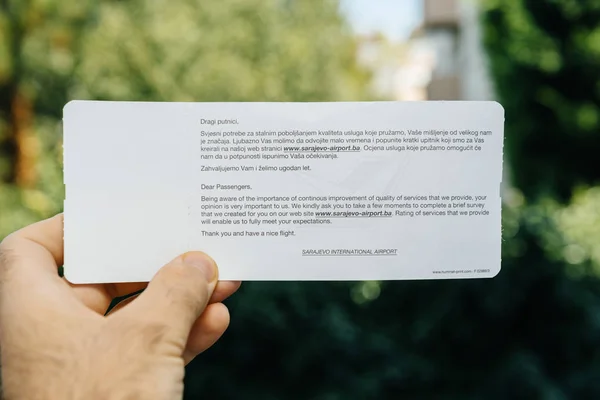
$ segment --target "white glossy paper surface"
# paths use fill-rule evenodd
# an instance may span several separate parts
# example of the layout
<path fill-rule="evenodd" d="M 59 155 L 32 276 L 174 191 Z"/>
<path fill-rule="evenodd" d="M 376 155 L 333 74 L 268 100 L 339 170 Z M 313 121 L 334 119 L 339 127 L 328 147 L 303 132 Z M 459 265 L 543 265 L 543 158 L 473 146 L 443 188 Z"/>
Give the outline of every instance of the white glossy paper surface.
<path fill-rule="evenodd" d="M 501 193 L 504 111 L 497 102 L 253 103 L 154 103 L 74 101 L 67 105 L 64 112 L 65 210 L 65 276 L 74 283 L 134 282 L 150 280 L 161 266 L 185 251 L 200 250 L 210 254 L 219 265 L 221 280 L 373 280 L 491 278 L 501 270 Z"/>

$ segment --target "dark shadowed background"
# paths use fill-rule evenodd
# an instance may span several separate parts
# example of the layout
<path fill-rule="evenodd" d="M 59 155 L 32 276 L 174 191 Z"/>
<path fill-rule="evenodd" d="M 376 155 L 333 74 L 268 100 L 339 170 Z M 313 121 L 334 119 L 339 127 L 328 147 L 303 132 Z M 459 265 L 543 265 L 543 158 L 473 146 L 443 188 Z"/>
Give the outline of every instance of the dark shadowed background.
<path fill-rule="evenodd" d="M 340 101 L 363 100 L 499 100 L 506 109 L 506 179 L 503 186 L 503 271 L 493 280 L 461 281 L 320 283 L 247 283 L 228 302 L 233 322 L 222 340 L 187 367 L 186 398 L 237 399 L 552 399 L 599 399 L 600 391 L 600 1 L 596 0 L 376 0 L 214 0 L 0 0 L 0 237 L 27 224 L 61 211 L 63 198 L 61 129 L 62 107 L 71 99 L 187 101 Z M 414 19 L 410 31 L 394 30 L 395 17 L 400 25 Z"/>

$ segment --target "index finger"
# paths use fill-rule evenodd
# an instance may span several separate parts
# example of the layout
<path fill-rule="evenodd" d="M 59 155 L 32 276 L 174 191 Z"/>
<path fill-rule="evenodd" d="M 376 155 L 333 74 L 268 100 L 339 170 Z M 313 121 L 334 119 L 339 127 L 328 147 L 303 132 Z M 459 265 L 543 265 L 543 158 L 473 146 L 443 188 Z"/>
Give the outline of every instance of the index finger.
<path fill-rule="evenodd" d="M 0 274 L 4 280 L 16 274 L 21 275 L 26 274 L 29 278 L 54 276 L 58 280 L 58 267 L 63 265 L 63 215 L 59 214 L 51 218 L 35 223 L 13 233 L 5 238 L 0 244 Z"/>

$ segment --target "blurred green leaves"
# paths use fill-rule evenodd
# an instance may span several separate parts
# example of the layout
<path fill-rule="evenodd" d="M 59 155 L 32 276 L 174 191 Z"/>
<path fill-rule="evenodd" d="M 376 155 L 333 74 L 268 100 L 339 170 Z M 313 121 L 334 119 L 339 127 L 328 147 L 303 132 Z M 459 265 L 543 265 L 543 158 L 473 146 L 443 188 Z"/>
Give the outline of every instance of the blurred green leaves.
<path fill-rule="evenodd" d="M 171 1 L 134 1 L 104 4 L 100 11 L 96 27 L 91 31 L 84 51 L 83 64 L 77 75 L 79 83 L 74 89 L 78 96 L 96 98 L 183 101 L 308 101 L 358 98 L 364 94 L 365 75 L 356 68 L 354 60 L 354 42 L 341 29 L 342 24 L 334 2 L 291 2 L 285 7 L 277 0 L 246 1 L 228 0 L 217 2 L 180 1 L 175 8 Z"/>
<path fill-rule="evenodd" d="M 360 70 L 355 61 L 355 43 L 338 12 L 337 1 L 224 0 L 217 2 L 204 2 L 188 0 L 130 1 L 83 1 L 31 0 L 22 2 L 8 2 L 8 8 L 0 8 L 0 86 L 0 177 L 5 177 L 0 186 L 0 238 L 20 226 L 61 211 L 63 198 L 61 126 L 62 108 L 71 98 L 152 101 L 322 101 L 366 99 L 367 72 Z M 23 188 L 11 177 L 23 151 L 31 151 L 34 157 L 37 178 L 34 186 Z M 18 96 L 27 99 L 32 108 L 33 115 L 21 131 L 28 145 L 19 147 L 15 129 L 15 101 Z"/>
<path fill-rule="evenodd" d="M 497 93 L 506 111 L 507 153 L 512 172 L 512 182 L 528 198 L 551 196 L 563 202 L 570 198 L 575 187 L 600 184 L 600 175 L 597 161 L 600 148 L 600 93 L 598 89 L 600 13 L 598 2 L 594 0 L 531 0 L 497 1 L 482 1 L 486 9 L 483 17 L 485 38 L 484 42 L 490 57 L 490 65 Z"/>
<path fill-rule="evenodd" d="M 594 188 L 580 189 L 576 191 L 572 201 L 567 207 L 558 208 L 553 217 L 558 228 L 563 234 L 565 239 L 566 245 L 563 249 L 564 259 L 567 263 L 574 265 L 583 263 L 584 261 L 589 260 L 594 264 L 596 274 L 600 275 L 600 187 L 592 187 Z"/>

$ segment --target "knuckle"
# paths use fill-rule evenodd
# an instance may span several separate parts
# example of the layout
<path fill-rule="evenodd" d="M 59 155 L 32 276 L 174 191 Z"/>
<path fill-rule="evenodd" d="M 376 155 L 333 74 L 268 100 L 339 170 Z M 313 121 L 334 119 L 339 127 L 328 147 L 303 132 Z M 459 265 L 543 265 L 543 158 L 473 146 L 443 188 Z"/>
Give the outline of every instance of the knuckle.
<path fill-rule="evenodd" d="M 152 354 L 157 352 L 157 350 L 165 340 L 168 335 L 170 327 L 166 321 L 155 319 L 140 317 L 138 318 L 119 318 L 112 320 L 107 327 L 111 334 L 121 337 L 135 337 L 138 339 L 131 343 L 129 350 L 135 353 Z"/>
<path fill-rule="evenodd" d="M 203 307 L 205 307 L 205 300 L 208 297 L 201 292 L 194 292 L 188 285 L 188 287 L 177 289 L 174 288 L 169 291 L 168 296 L 173 304 L 174 304 L 183 311 L 184 310 L 190 310 L 194 314 L 199 314 Z"/>
<path fill-rule="evenodd" d="M 202 304 L 208 300 L 208 285 L 202 271 L 195 267 L 183 264 L 173 264 L 164 268 L 163 274 L 163 284 L 166 285 L 166 296 L 171 302 L 178 303 L 183 308 L 196 310 L 204 306 Z"/>
<path fill-rule="evenodd" d="M 153 352 L 164 342 L 169 332 L 169 328 L 168 324 L 162 321 L 150 321 L 145 324 L 139 327 L 139 333 L 143 340 L 142 342 L 146 350 Z"/>
<path fill-rule="evenodd" d="M 8 259 L 9 255 L 12 251 L 12 247 L 11 242 L 14 240 L 12 234 L 8 236 L 7 236 L 1 241 L 0 242 L 0 263 L 4 264 L 8 262 Z"/>
<path fill-rule="evenodd" d="M 12 234 L 4 238 L 0 243 L 0 276 L 2 276 L 6 273 L 15 265 L 16 255 L 14 243 L 15 239 L 14 234 Z"/>

